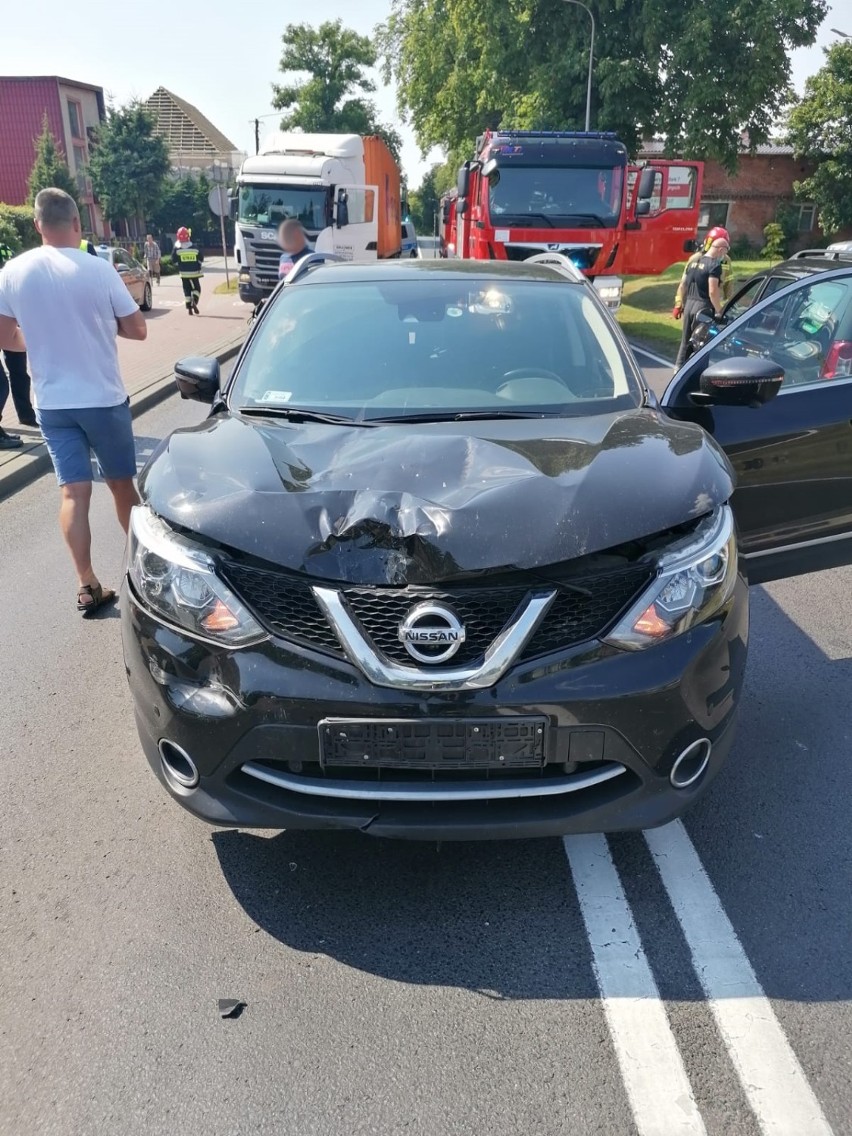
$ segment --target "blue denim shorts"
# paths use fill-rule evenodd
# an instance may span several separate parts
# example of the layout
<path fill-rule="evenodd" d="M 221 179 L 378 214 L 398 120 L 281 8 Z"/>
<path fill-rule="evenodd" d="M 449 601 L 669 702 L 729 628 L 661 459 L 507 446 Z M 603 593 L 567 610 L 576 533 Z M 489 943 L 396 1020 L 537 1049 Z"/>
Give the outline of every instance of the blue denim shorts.
<path fill-rule="evenodd" d="M 103 478 L 110 480 L 133 478 L 136 474 L 136 456 L 129 399 L 113 407 L 52 410 L 37 410 L 37 417 L 53 463 L 59 485 L 94 480 L 91 457 L 94 453 Z"/>

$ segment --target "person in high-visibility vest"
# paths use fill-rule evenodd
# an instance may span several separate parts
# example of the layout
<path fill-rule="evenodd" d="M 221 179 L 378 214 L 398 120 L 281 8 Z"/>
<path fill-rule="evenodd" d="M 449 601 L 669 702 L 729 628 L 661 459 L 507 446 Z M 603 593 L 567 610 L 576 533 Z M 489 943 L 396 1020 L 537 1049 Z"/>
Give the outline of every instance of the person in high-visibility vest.
<path fill-rule="evenodd" d="M 203 256 L 200 250 L 192 244 L 190 232 L 185 226 L 177 229 L 175 246 L 170 259 L 179 269 L 188 315 L 199 314 L 198 300 L 201 290 L 201 283 Z"/>
<path fill-rule="evenodd" d="M 91 255 L 96 256 L 97 254 L 96 248 L 92 242 L 84 238 L 79 245 L 80 250 L 86 252 Z"/>
<path fill-rule="evenodd" d="M 728 232 L 722 225 L 713 228 L 708 232 L 701 250 L 693 254 L 686 264 L 676 292 L 672 315 L 676 320 L 680 319 L 683 313 L 686 296 L 688 274 L 708 252 L 715 241 L 724 240 L 730 247 L 730 237 Z M 733 268 L 730 256 L 726 254 L 722 259 L 722 272 L 720 285 L 722 299 L 725 304 L 731 297 L 733 290 Z"/>
<path fill-rule="evenodd" d="M 698 316 L 703 313 L 718 319 L 724 306 L 721 288 L 722 263 L 729 250 L 729 244 L 722 238 L 716 238 L 707 250 L 687 268 L 683 313 L 682 340 L 675 363 L 675 369 L 679 369 L 693 353 L 692 336 Z"/>

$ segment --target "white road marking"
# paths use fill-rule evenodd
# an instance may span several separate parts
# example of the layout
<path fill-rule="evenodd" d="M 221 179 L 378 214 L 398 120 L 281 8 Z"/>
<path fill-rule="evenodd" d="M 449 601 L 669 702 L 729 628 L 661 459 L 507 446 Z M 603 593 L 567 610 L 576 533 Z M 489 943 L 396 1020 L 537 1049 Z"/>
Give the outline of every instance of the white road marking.
<path fill-rule="evenodd" d="M 667 368 L 673 369 L 674 365 L 672 361 L 643 348 L 631 342 L 629 344 L 634 354 L 640 354 L 650 359 L 656 363 Z"/>
<path fill-rule="evenodd" d="M 660 829 L 646 831 L 645 837 L 686 938 L 694 966 L 749 1103 L 764 1136 L 832 1136 L 832 1132 L 760 984 L 683 825 L 678 820 Z"/>
<path fill-rule="evenodd" d="M 705 1130 L 683 1064 L 605 837 L 601 835 L 564 837 L 564 847 L 570 865 L 593 954 L 593 963 L 605 1014 L 639 1136 L 704 1136 Z"/>

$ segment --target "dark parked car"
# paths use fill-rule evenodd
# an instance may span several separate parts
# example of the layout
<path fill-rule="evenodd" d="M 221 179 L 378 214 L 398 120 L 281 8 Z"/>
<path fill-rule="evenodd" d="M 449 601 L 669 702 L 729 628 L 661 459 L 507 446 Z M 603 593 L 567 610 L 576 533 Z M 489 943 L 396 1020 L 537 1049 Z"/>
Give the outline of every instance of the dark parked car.
<path fill-rule="evenodd" d="M 756 306 L 689 361 L 657 405 L 612 317 L 577 270 L 535 263 L 418 261 L 312 266 L 276 290 L 254 327 L 223 390 L 216 360 L 189 358 L 176 367 L 181 393 L 213 404 L 209 418 L 164 440 L 140 479 L 144 504 L 134 511 L 122 615 L 126 662 L 144 752 L 163 785 L 190 812 L 215 824 L 252 827 L 345 829 L 413 839 L 496 838 L 649 827 L 673 818 L 704 792 L 730 750 L 748 650 L 748 579 L 758 581 L 848 562 L 852 549 L 852 269 L 801 281 Z"/>
<path fill-rule="evenodd" d="M 789 259 L 761 271 L 750 278 L 738 289 L 724 308 L 720 318 L 701 319 L 692 337 L 692 346 L 697 349 L 716 336 L 721 329 L 740 317 L 757 303 L 797 280 L 820 273 L 846 266 L 852 267 L 852 252 L 837 246 L 829 249 L 802 250 Z"/>

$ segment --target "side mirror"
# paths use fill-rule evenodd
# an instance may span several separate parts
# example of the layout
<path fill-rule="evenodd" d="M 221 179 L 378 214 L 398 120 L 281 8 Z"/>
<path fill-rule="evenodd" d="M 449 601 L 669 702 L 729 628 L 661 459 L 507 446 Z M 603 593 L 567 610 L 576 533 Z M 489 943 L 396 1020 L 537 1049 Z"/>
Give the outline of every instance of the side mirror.
<path fill-rule="evenodd" d="M 700 242 L 696 239 L 688 239 L 684 241 L 683 250 L 686 253 L 691 254 L 699 250 Z"/>
<path fill-rule="evenodd" d="M 337 202 L 337 228 L 339 229 L 348 226 L 349 222 L 348 209 L 348 195 L 346 190 L 342 189 L 338 191 Z"/>
<path fill-rule="evenodd" d="M 457 187 L 459 198 L 467 197 L 469 192 L 470 174 L 470 169 L 467 163 L 459 169 L 457 181 Z"/>
<path fill-rule="evenodd" d="M 468 209 L 468 203 L 466 199 L 459 198 L 457 202 L 456 211 L 456 216 L 463 216 L 467 213 Z"/>
<path fill-rule="evenodd" d="M 637 201 L 635 209 L 635 215 L 638 217 L 650 215 L 651 209 L 651 202 L 647 199 L 642 199 Z"/>
<path fill-rule="evenodd" d="M 646 167 L 642 172 L 640 178 L 637 193 L 637 200 L 640 201 L 650 199 L 653 195 L 656 182 L 656 171 L 650 167 Z"/>
<path fill-rule="evenodd" d="M 756 408 L 770 402 L 778 393 L 783 383 L 784 369 L 771 360 L 761 357 L 738 356 L 722 360 L 709 366 L 701 375 L 699 391 L 691 395 L 693 402 L 702 405 L 716 405 L 739 406 Z"/>
<path fill-rule="evenodd" d="M 174 368 L 177 386 L 182 398 L 213 404 L 220 389 L 220 364 L 216 358 L 201 356 L 190 356 L 178 361 Z"/>

